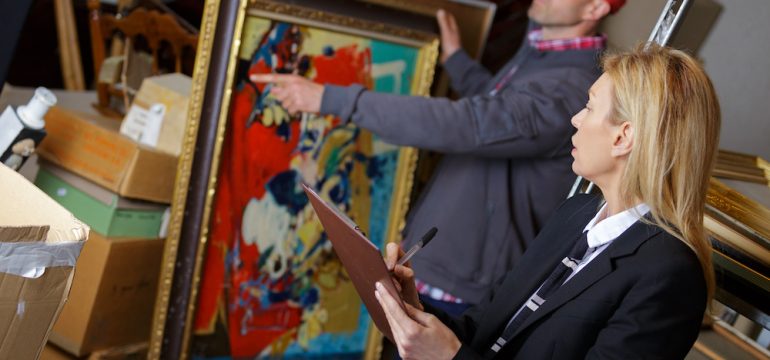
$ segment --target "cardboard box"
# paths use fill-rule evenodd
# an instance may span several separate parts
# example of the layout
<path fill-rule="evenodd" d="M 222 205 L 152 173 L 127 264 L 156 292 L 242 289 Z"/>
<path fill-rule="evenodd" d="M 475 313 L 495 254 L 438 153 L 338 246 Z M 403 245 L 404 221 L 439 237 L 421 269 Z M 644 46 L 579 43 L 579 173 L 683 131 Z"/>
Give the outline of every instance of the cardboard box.
<path fill-rule="evenodd" d="M 161 237 L 161 231 L 168 208 L 167 205 L 137 200 L 126 199 L 83 178 L 47 162 L 41 162 L 35 181 L 36 185 L 60 204 L 70 211 L 79 219 L 89 225 L 92 230 L 109 237 L 137 237 L 146 238 Z"/>
<path fill-rule="evenodd" d="M 0 164 L 0 198 L 4 204 L 0 208 L 0 359 L 36 359 L 42 351 L 54 322 L 67 298 L 73 276 L 73 267 L 89 232 L 89 228 L 19 174 Z"/>
<path fill-rule="evenodd" d="M 50 109 L 45 118 L 48 135 L 37 148 L 39 156 L 96 183 L 125 197 L 153 201 L 167 204 L 171 202 L 177 166 L 177 158 L 169 154 L 141 145 L 118 133 L 119 123 L 113 119 L 54 106 Z"/>
<path fill-rule="evenodd" d="M 78 358 L 49 343 L 45 347 L 40 355 L 39 360 L 77 360 Z"/>
<path fill-rule="evenodd" d="M 70 353 L 79 356 L 98 350 L 144 342 L 149 340 L 164 241 L 156 239 L 108 238 L 93 232 L 79 259 L 70 297 L 53 328 L 50 338 L 51 342 Z"/>
<path fill-rule="evenodd" d="M 189 76 L 179 73 L 173 73 L 145 78 L 121 126 L 120 132 L 141 143 L 176 156 L 181 154 L 192 80 Z"/>

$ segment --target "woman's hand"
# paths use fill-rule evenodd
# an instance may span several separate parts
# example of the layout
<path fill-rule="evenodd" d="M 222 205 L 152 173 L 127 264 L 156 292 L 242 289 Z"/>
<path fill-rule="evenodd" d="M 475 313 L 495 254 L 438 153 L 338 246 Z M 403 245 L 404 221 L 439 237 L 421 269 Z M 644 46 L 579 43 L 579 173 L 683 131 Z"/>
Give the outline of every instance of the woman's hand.
<path fill-rule="evenodd" d="M 461 347 L 461 343 L 454 333 L 437 318 L 431 314 L 419 310 L 408 303 L 404 303 L 406 312 L 399 305 L 395 298 L 378 282 L 376 286 L 375 294 L 385 313 L 400 355 L 404 360 L 419 359 L 450 359 L 454 357 Z"/>
<path fill-rule="evenodd" d="M 405 254 L 396 243 L 388 243 L 386 247 L 386 253 L 385 262 L 389 271 L 391 271 L 392 277 L 399 291 L 403 301 L 422 311 L 423 307 L 420 302 L 414 279 L 414 273 L 409 262 L 402 265 L 397 265 L 398 260 Z"/>

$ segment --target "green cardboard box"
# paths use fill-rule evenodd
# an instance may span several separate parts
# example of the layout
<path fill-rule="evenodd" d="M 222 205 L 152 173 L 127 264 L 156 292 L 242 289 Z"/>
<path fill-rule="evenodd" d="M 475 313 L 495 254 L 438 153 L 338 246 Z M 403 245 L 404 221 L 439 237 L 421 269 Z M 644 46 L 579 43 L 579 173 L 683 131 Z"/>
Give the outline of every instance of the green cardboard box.
<path fill-rule="evenodd" d="M 169 209 L 167 205 L 135 200 L 130 200 L 122 197 L 83 178 L 47 162 L 42 162 L 34 184 L 84 222 L 90 226 L 92 230 L 108 237 L 128 237 L 157 238 L 161 236 L 165 212 Z"/>

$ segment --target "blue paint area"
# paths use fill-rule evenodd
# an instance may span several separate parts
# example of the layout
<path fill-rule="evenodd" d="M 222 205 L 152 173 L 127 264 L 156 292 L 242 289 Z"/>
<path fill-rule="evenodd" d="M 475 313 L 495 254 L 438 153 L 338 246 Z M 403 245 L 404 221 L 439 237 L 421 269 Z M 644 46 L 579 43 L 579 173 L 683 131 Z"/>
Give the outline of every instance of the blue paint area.
<path fill-rule="evenodd" d="M 371 185 L 371 201 L 372 205 L 370 215 L 370 239 L 377 247 L 382 247 L 384 244 L 391 205 L 392 197 L 394 186 L 394 179 L 397 167 L 398 155 L 398 151 L 394 150 L 387 153 L 378 155 L 370 159 Z"/>
<path fill-rule="evenodd" d="M 398 61 L 402 62 L 403 68 L 400 74 L 400 87 L 396 88 L 396 82 L 394 76 L 387 76 L 375 78 L 374 91 L 399 94 L 409 94 L 413 78 L 412 75 L 415 71 L 419 50 L 415 48 L 377 40 L 371 40 L 370 46 L 372 55 L 372 60 L 373 64 L 385 65 L 394 61 Z"/>
<path fill-rule="evenodd" d="M 266 249 L 260 249 L 261 251 L 258 261 L 257 267 L 262 269 L 265 265 L 267 260 L 272 253 L 274 249 L 273 247 L 270 247 Z"/>
<path fill-rule="evenodd" d="M 350 197 L 350 193 L 349 180 L 346 173 L 338 172 L 337 182 L 328 190 L 328 195 L 331 201 L 339 206 L 340 205 L 348 205 Z"/>
<path fill-rule="evenodd" d="M 276 134 L 279 138 L 281 138 L 284 142 L 288 143 L 291 138 L 291 131 L 290 124 L 288 121 L 284 121 L 275 128 Z"/>
<path fill-rule="evenodd" d="M 384 177 L 388 175 L 387 163 L 390 159 L 387 157 L 380 156 L 376 156 L 368 159 L 368 166 L 366 167 L 366 171 L 367 177 L 371 179 L 375 179 Z"/>
<path fill-rule="evenodd" d="M 280 173 L 271 178 L 266 185 L 267 189 L 273 196 L 277 204 L 284 206 L 292 216 L 296 216 L 299 212 L 307 206 L 309 200 L 299 186 L 300 180 L 300 175 L 294 170 L 289 170 Z"/>
<path fill-rule="evenodd" d="M 288 291 L 282 291 L 280 292 L 269 292 L 268 295 L 268 299 L 272 305 L 273 304 L 278 303 L 290 300 L 291 298 L 291 293 Z"/>
<path fill-rule="evenodd" d="M 272 61 L 272 54 L 274 54 L 278 44 L 284 40 L 286 32 L 290 29 L 291 25 L 287 23 L 276 22 L 266 40 L 264 43 L 256 49 L 251 62 L 253 64 L 257 63 L 259 60 L 263 60 L 267 66 L 271 67 L 271 68 L 275 66 Z"/>
<path fill-rule="evenodd" d="M 299 142 L 296 149 L 293 150 L 294 152 L 299 153 L 307 153 L 313 151 L 316 144 L 323 135 L 322 130 L 320 129 L 304 129 L 301 134 Z"/>
<path fill-rule="evenodd" d="M 305 291 L 300 292 L 299 297 L 299 303 L 303 306 L 301 307 L 307 308 L 319 302 L 319 293 L 317 288 L 307 287 L 306 286 Z"/>

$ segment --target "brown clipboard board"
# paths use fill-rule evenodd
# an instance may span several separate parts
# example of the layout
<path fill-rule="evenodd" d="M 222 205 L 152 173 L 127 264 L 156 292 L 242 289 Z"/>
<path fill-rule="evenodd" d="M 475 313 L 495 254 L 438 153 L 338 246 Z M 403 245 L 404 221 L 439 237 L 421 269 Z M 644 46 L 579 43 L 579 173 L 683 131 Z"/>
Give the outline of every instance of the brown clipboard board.
<path fill-rule="evenodd" d="M 318 194 L 306 185 L 301 184 L 308 197 L 338 256 L 346 270 L 356 290 L 363 301 L 375 325 L 387 338 L 393 341 L 392 332 L 384 312 L 375 296 L 375 283 L 379 281 L 396 299 L 403 310 L 404 306 L 379 249 L 364 236 L 353 221 L 334 207 L 325 202 Z"/>

